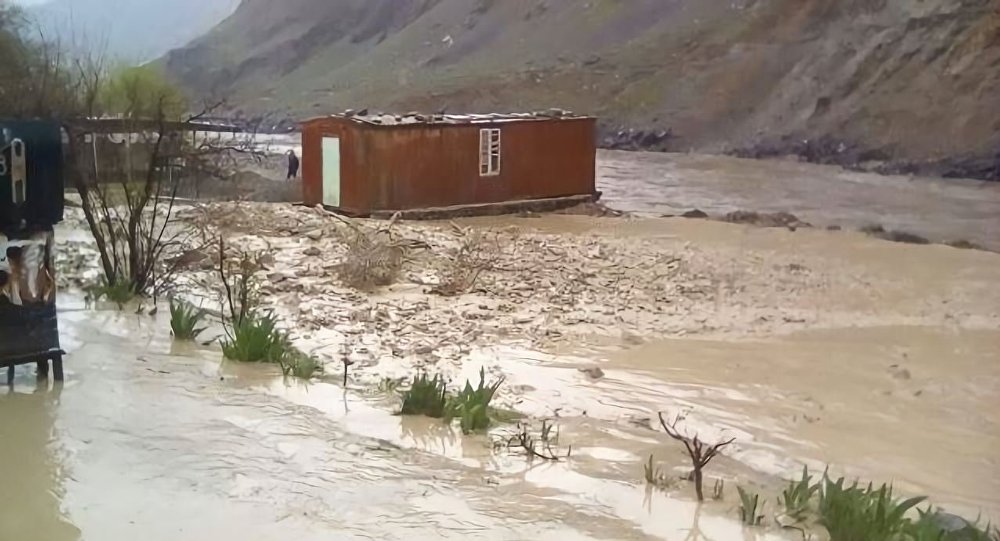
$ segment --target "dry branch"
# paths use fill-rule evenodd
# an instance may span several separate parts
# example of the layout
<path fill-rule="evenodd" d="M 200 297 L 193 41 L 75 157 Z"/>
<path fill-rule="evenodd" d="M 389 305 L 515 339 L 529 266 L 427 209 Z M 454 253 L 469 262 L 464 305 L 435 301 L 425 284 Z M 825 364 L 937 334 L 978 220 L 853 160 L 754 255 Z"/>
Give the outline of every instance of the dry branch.
<path fill-rule="evenodd" d="M 735 438 L 715 444 L 707 444 L 701 440 L 697 434 L 692 437 L 681 433 L 677 428 L 677 424 L 682 419 L 679 415 L 669 422 L 665 419 L 664 415 L 661 411 L 658 415 L 662 426 L 668 435 L 673 439 L 683 443 L 691 460 L 693 468 L 692 474 L 695 485 L 698 501 L 704 501 L 703 488 L 703 469 L 720 453 L 721 449 L 733 443 Z"/>

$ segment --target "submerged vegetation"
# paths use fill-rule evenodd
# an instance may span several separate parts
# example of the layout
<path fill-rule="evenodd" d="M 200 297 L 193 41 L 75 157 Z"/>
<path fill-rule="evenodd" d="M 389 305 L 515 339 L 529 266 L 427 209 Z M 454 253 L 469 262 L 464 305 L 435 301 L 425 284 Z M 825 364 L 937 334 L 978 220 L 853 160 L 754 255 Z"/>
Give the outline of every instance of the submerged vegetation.
<path fill-rule="evenodd" d="M 206 329 L 200 326 L 207 312 L 188 303 L 170 298 L 170 322 L 172 335 L 179 340 L 194 340 Z"/>
<path fill-rule="evenodd" d="M 801 479 L 790 481 L 778 500 L 783 509 L 783 515 L 776 518 L 785 527 L 798 529 L 804 532 L 821 528 L 832 541 L 1000 541 L 1000 531 L 990 525 L 981 528 L 976 524 L 931 508 L 921 510 L 916 507 L 927 499 L 923 496 L 901 499 L 895 498 L 891 485 L 861 485 L 857 482 L 847 485 L 843 477 L 834 480 L 825 472 L 820 480 L 814 483 L 808 469 L 804 467 Z M 746 512 L 754 502 L 741 489 L 741 517 L 745 523 L 750 515 Z"/>
<path fill-rule="evenodd" d="M 807 467 L 803 467 L 802 477 L 798 480 L 789 481 L 787 486 L 783 491 L 777 502 L 783 507 L 785 516 L 791 521 L 795 523 L 800 523 L 806 519 L 811 509 L 811 502 L 815 494 L 817 494 L 821 487 L 821 483 L 813 483 Z"/>
<path fill-rule="evenodd" d="M 646 483 L 658 488 L 668 488 L 671 484 L 670 479 L 660 466 L 654 463 L 654 455 L 650 454 L 647 462 L 643 464 L 644 476 Z"/>
<path fill-rule="evenodd" d="M 819 522 L 829 533 L 832 541 L 893 541 L 900 538 L 909 524 L 905 514 L 924 500 L 924 497 L 916 497 L 901 501 L 894 499 L 892 488 L 884 484 L 876 490 L 870 484 L 865 488 L 859 487 L 857 482 L 846 487 L 844 477 L 834 481 L 828 477 L 824 478 L 819 500 Z"/>
<path fill-rule="evenodd" d="M 409 389 L 402 392 L 402 405 L 400 413 L 404 415 L 423 415 L 433 418 L 442 418 L 448 421 L 458 418 L 463 433 L 468 434 L 488 429 L 498 414 L 490 405 L 496 393 L 504 381 L 502 377 L 487 386 L 485 377 L 485 369 L 481 369 L 479 386 L 474 389 L 469 381 L 458 394 L 449 394 L 447 384 L 440 375 L 431 378 L 426 372 L 414 377 Z"/>
<path fill-rule="evenodd" d="M 763 512 L 764 502 L 762 502 L 759 494 L 745 489 L 741 486 L 737 486 L 737 490 L 740 498 L 740 513 L 741 521 L 744 525 L 753 526 L 760 526 L 764 518 Z"/>
<path fill-rule="evenodd" d="M 226 358 L 231 360 L 254 363 L 259 362 L 279 363 L 285 355 L 286 341 L 284 334 L 277 328 L 277 319 L 274 315 L 269 313 L 263 314 L 249 313 L 241 321 L 231 321 L 226 324 L 226 336 L 221 342 L 223 353 Z"/>
<path fill-rule="evenodd" d="M 284 375 L 308 379 L 322 370 L 322 364 L 315 358 L 294 347 L 287 333 L 279 328 L 278 318 L 271 312 L 262 311 L 259 306 L 259 299 L 255 273 L 261 269 L 260 259 L 241 252 L 237 261 L 227 266 L 224 240 L 219 238 L 219 261 L 218 274 L 225 292 L 224 311 L 228 311 L 228 316 L 222 316 L 226 335 L 221 342 L 223 354 L 228 359 L 241 362 L 278 364 Z"/>
<path fill-rule="evenodd" d="M 567 448 L 565 454 L 553 449 L 553 445 L 558 445 L 559 433 L 554 424 L 547 420 L 543 420 L 540 429 L 537 433 L 533 433 L 527 423 L 519 423 L 516 432 L 507 438 L 505 444 L 507 449 L 519 448 L 523 449 L 529 461 L 537 458 L 548 461 L 557 462 L 565 458 L 569 458 L 572 453 L 572 445 Z"/>
<path fill-rule="evenodd" d="M 735 438 L 712 444 L 702 441 L 697 434 L 692 437 L 680 432 L 677 425 L 682 418 L 678 415 L 672 422 L 668 422 L 661 411 L 659 418 L 662 426 L 667 434 L 673 439 L 683 443 L 691 461 L 693 469 L 692 474 L 698 501 L 704 501 L 703 484 L 703 469 L 720 453 L 721 449 L 733 443 Z"/>
<path fill-rule="evenodd" d="M 441 376 L 436 376 L 432 379 L 424 373 L 414 378 L 410 388 L 402 393 L 403 400 L 400 414 L 407 415 L 422 415 L 433 418 L 444 418 L 447 405 L 447 391 L 446 384 Z"/>
<path fill-rule="evenodd" d="M 488 429 L 491 423 L 491 414 L 490 403 L 505 379 L 501 378 L 487 386 L 485 382 L 485 369 L 480 369 L 480 381 L 478 387 L 474 389 L 468 381 L 462 391 L 448 400 L 447 409 L 448 418 L 459 418 L 462 432 L 467 434 Z"/>
<path fill-rule="evenodd" d="M 113 303 L 117 305 L 120 310 L 126 304 L 130 302 L 137 296 L 132 286 L 129 282 L 121 280 L 109 282 L 105 279 L 100 284 L 91 286 L 87 289 L 87 293 L 93 300 L 98 301 L 105 300 Z"/>

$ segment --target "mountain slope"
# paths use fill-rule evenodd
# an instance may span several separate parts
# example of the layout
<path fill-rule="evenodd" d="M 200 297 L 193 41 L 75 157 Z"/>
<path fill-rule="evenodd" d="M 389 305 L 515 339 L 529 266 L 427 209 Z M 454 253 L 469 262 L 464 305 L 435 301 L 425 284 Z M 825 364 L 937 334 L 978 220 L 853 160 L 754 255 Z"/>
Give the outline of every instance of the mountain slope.
<path fill-rule="evenodd" d="M 157 58 L 172 49 L 183 45 L 210 30 L 237 7 L 239 0 L 53 0 L 30 8 L 28 12 L 46 35 L 57 37 L 65 44 L 87 47 L 105 47 L 111 56 L 134 62 L 141 62 Z"/>
<path fill-rule="evenodd" d="M 994 0 L 371 0 L 286 0 L 279 6 L 269 0 L 243 0 L 235 14 L 203 37 L 165 57 L 166 66 L 184 85 L 198 93 L 226 93 L 246 113 L 279 112 L 302 116 L 364 106 L 387 109 L 518 110 L 562 107 L 601 116 L 606 126 L 672 129 L 674 148 L 718 151 L 819 138 L 841 142 L 828 152 L 859 148 L 872 157 L 930 161 L 957 156 L 991 156 L 1000 143 L 1000 9 Z"/>

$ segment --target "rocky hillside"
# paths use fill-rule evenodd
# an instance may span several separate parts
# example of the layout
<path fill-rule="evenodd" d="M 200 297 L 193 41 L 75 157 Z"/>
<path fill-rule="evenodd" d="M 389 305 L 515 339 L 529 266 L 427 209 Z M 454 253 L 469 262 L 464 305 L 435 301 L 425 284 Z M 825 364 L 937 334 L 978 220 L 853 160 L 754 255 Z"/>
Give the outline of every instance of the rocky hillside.
<path fill-rule="evenodd" d="M 671 130 L 666 146 L 673 150 L 737 151 L 752 155 L 800 153 L 818 161 L 949 161 L 992 173 L 994 155 L 1000 147 L 1000 2 L 992 0 L 460 0 L 243 0 L 236 13 L 208 34 L 164 58 L 167 68 L 190 89 L 199 94 L 227 94 L 245 114 L 275 113 L 301 117 L 356 107 L 461 111 L 524 110 L 559 107 L 600 115 L 606 129 Z"/>

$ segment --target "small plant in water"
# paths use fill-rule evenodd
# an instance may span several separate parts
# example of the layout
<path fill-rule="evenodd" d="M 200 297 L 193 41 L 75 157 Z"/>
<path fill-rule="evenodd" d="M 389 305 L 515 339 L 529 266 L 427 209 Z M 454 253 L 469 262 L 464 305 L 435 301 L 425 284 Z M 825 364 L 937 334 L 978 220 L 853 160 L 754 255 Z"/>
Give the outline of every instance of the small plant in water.
<path fill-rule="evenodd" d="M 227 336 L 222 341 L 223 354 L 227 359 L 244 362 L 259 362 L 280 363 L 284 358 L 288 347 L 287 338 L 277 327 L 277 318 L 272 314 L 259 314 L 249 313 L 242 320 L 231 322 L 226 329 Z"/>
<path fill-rule="evenodd" d="M 802 477 L 797 481 L 789 481 L 787 487 L 783 490 L 782 494 L 779 498 L 779 502 L 784 508 L 785 515 L 794 522 L 801 522 L 805 521 L 810 510 L 811 501 L 816 493 L 821 489 L 821 482 L 813 483 L 807 467 L 803 465 Z"/>
<path fill-rule="evenodd" d="M 647 483 L 648 484 L 658 488 L 666 488 L 672 485 L 669 477 L 659 466 L 654 463 L 654 457 L 651 453 L 647 462 L 648 463 L 643 464 L 644 476 Z"/>
<path fill-rule="evenodd" d="M 824 475 L 819 504 L 820 524 L 826 528 L 832 541 L 894 541 L 902 535 L 910 522 L 905 516 L 907 512 L 923 501 L 926 497 L 916 497 L 901 501 L 894 499 L 891 486 L 883 485 L 875 490 L 870 483 L 866 488 L 860 488 L 856 482 L 850 486 L 845 487 L 844 477 L 834 481 Z"/>
<path fill-rule="evenodd" d="M 303 379 L 310 379 L 317 373 L 323 371 L 323 365 L 315 357 L 308 355 L 293 347 L 288 346 L 283 355 L 278 361 L 285 376 L 292 376 Z"/>
<path fill-rule="evenodd" d="M 712 499 L 718 501 L 723 499 L 724 495 L 724 488 L 725 484 L 723 479 L 717 479 L 713 486 Z"/>
<path fill-rule="evenodd" d="M 447 392 L 446 383 L 440 375 L 436 376 L 432 379 L 425 373 L 414 378 L 410 388 L 402 393 L 403 401 L 400 413 L 404 415 L 423 415 L 434 418 L 445 418 L 447 403 Z"/>
<path fill-rule="evenodd" d="M 681 433 L 677 428 L 677 423 L 682 419 L 678 416 L 671 422 L 667 422 L 662 412 L 658 414 L 662 427 L 671 438 L 683 443 L 691 460 L 693 468 L 692 475 L 694 482 L 698 501 L 704 501 L 703 486 L 703 468 L 709 464 L 719 453 L 721 449 L 733 443 L 736 438 L 713 444 L 707 444 L 699 439 L 698 435 L 690 437 Z"/>
<path fill-rule="evenodd" d="M 170 298 L 170 322 L 172 334 L 177 340 L 194 340 L 206 329 L 199 326 L 206 315 L 205 311 L 188 303 Z"/>
<path fill-rule="evenodd" d="M 737 486 L 737 490 L 741 501 L 740 510 L 741 522 L 746 525 L 751 526 L 759 526 L 764 518 L 763 511 L 763 504 L 760 500 L 759 494 L 745 490 L 742 486 Z"/>
<path fill-rule="evenodd" d="M 541 430 L 537 437 L 530 432 L 527 424 L 519 423 L 517 432 L 507 440 L 506 445 L 507 449 L 516 448 L 523 448 L 528 457 L 529 461 L 535 458 L 556 462 L 564 458 L 570 458 L 572 451 L 572 446 L 568 447 L 567 451 L 564 456 L 552 450 L 552 445 L 558 444 L 558 429 L 553 436 L 554 425 L 547 420 L 543 420 Z"/>
<path fill-rule="evenodd" d="M 126 280 L 113 283 L 104 282 L 98 285 L 91 286 L 87 289 L 87 293 L 96 301 L 105 300 L 115 303 L 120 309 L 126 304 L 136 297 L 131 284 Z"/>
<path fill-rule="evenodd" d="M 485 369 L 481 369 L 479 387 L 474 389 L 469 381 L 460 393 L 448 400 L 447 407 L 447 418 L 459 418 L 462 431 L 466 434 L 487 429 L 491 423 L 491 416 L 490 403 L 505 379 L 502 378 L 487 386 L 485 382 Z"/>

